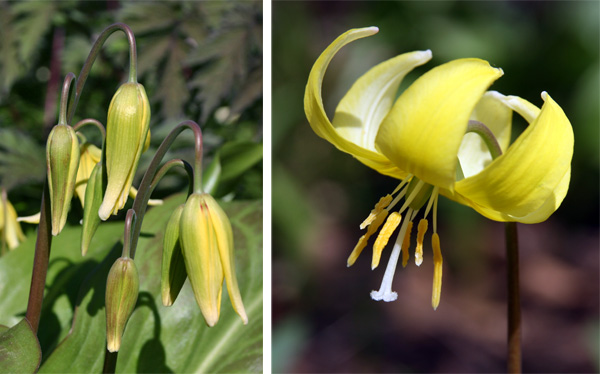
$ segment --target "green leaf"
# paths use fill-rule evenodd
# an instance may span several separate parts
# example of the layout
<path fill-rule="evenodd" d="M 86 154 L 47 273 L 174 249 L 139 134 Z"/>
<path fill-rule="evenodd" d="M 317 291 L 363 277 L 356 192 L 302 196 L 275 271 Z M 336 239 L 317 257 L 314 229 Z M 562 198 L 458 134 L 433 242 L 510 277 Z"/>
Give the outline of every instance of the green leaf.
<path fill-rule="evenodd" d="M 206 168 L 204 168 L 203 177 L 203 190 L 207 193 L 211 194 L 215 189 L 218 184 L 221 172 L 221 164 L 220 159 L 218 153 L 212 160 Z"/>
<path fill-rule="evenodd" d="M 41 360 L 41 349 L 35 334 L 29 323 L 26 319 L 22 319 L 18 324 L 6 331 L 0 335 L 0 373 L 34 373 L 38 367 Z"/>
<path fill-rule="evenodd" d="M 242 296 L 250 321 L 245 327 L 231 306 L 227 293 L 223 292 L 221 316 L 217 325 L 211 329 L 206 325 L 187 281 L 173 306 L 167 308 L 162 306 L 160 291 L 160 279 L 163 232 L 171 211 L 185 200 L 185 194 L 164 200 L 163 205 L 151 209 L 145 217 L 135 259 L 140 275 L 140 292 L 137 305 L 126 327 L 117 361 L 116 372 L 262 372 L 262 205 L 259 201 L 238 203 L 222 204 L 231 219 L 234 232 L 236 263 L 236 268 Z M 105 333 L 104 295 L 107 272 L 114 261 L 120 254 L 120 244 L 116 241 L 113 250 L 92 272 L 81 288 L 71 334 L 67 336 L 41 367 L 40 372 L 99 372 L 102 368 L 106 348 Z"/>
<path fill-rule="evenodd" d="M 222 171 L 220 177 L 220 181 L 224 182 L 229 181 L 243 174 L 247 170 L 259 162 L 262 158 L 263 152 L 263 148 L 262 144 L 251 142 L 231 142 L 224 145 L 219 151 L 219 155 L 221 162 Z"/>
<path fill-rule="evenodd" d="M 2 185 L 9 190 L 16 186 L 28 183 L 42 181 L 46 174 L 45 150 L 30 137 L 13 129 L 0 130 L 0 180 L 2 180 Z"/>

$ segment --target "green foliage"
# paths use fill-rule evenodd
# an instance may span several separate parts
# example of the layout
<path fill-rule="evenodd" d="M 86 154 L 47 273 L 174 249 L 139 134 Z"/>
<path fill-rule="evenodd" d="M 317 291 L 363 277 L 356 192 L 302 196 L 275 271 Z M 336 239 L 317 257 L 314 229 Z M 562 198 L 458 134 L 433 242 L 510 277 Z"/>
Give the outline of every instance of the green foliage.
<path fill-rule="evenodd" d="M 164 205 L 150 209 L 144 220 L 136 258 L 140 275 L 140 293 L 137 306 L 127 325 L 117 363 L 117 372 L 261 372 L 262 365 L 262 215 L 260 202 L 231 203 L 223 205 L 233 225 L 235 243 L 236 267 L 241 292 L 250 322 L 245 327 L 234 312 L 224 290 L 220 320 L 214 328 L 207 328 L 188 282 L 172 307 L 162 307 L 160 291 L 160 280 L 163 233 L 170 212 L 185 200 L 183 195 L 165 200 Z M 114 261 L 120 254 L 123 228 L 122 223 L 103 223 L 94 238 L 90 251 L 86 257 L 81 257 L 78 245 L 81 228 L 67 226 L 54 242 L 47 283 L 49 287 L 45 298 L 40 326 L 40 340 L 44 357 L 40 372 L 98 372 L 102 370 L 106 345 L 104 297 L 107 274 Z M 30 276 L 21 276 L 29 271 L 35 238 L 30 236 L 21 247 L 0 259 L 0 293 L 6 298 L 0 306 L 0 322 L 12 326 L 25 311 Z"/>
<path fill-rule="evenodd" d="M 34 332 L 26 319 L 22 319 L 18 324 L 11 328 L 4 330 L 0 336 L 0 372 L 5 373 L 33 373 L 38 368 L 41 358 L 41 352 L 40 347 Z"/>

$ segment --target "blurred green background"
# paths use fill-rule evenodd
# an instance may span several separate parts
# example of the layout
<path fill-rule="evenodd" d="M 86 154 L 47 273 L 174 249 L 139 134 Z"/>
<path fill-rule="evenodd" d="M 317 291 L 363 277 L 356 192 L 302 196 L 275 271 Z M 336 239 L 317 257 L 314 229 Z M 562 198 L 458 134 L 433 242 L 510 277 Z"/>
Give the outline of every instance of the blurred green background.
<path fill-rule="evenodd" d="M 559 2 L 472 2 L 462 1 L 392 2 L 277 2 L 273 2 L 273 112 L 272 116 L 273 168 L 273 372 L 505 372 L 506 310 L 504 233 L 502 224 L 485 219 L 472 210 L 443 198 L 439 201 L 438 224 L 444 261 L 444 277 L 440 307 L 434 312 L 430 305 L 432 274 L 431 248 L 425 245 L 425 262 L 418 270 L 413 262 L 396 272 L 394 287 L 399 296 L 395 303 L 371 302 L 368 292 L 379 287 L 385 269 L 369 270 L 369 255 L 363 255 L 352 268 L 346 268 L 346 259 L 361 234 L 358 227 L 378 199 L 396 186 L 396 181 L 374 172 L 314 134 L 303 115 L 303 97 L 307 76 L 316 58 L 339 35 L 353 27 L 379 26 L 379 34 L 347 45 L 332 61 L 324 80 L 323 99 L 330 118 L 342 96 L 362 73 L 385 59 L 408 51 L 432 49 L 433 60 L 408 75 L 401 88 L 432 67 L 456 58 L 479 57 L 504 70 L 504 75 L 490 88 L 505 94 L 518 95 L 541 107 L 540 93 L 545 90 L 564 108 L 576 135 L 570 191 L 559 210 L 545 223 L 519 226 L 520 242 L 524 372 L 598 372 L 599 341 L 599 85 L 599 3 L 595 1 Z M 516 114 L 513 133 L 519 135 L 526 123 Z"/>

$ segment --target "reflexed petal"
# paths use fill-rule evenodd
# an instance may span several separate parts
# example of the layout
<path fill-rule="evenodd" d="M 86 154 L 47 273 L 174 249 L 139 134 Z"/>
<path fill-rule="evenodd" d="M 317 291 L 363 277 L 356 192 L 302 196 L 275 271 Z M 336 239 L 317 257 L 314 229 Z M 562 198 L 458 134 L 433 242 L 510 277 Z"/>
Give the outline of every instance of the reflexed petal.
<path fill-rule="evenodd" d="M 455 179 L 456 159 L 471 114 L 487 88 L 503 74 L 501 69 L 492 68 L 486 61 L 475 59 L 463 59 L 453 61 L 432 69 L 414 82 L 399 98 L 381 125 L 376 140 L 376 147 L 399 168 L 414 175 L 427 183 L 452 190 Z"/>
<path fill-rule="evenodd" d="M 545 102 L 538 116 L 507 151 L 480 173 L 456 183 L 455 192 L 471 202 L 474 209 L 491 218 L 502 221 L 515 221 L 527 223 L 534 223 L 543 221 L 559 207 L 566 194 L 570 177 L 570 166 L 573 150 L 573 131 L 569 121 L 560 107 L 545 92 L 541 94 Z M 532 105 L 521 98 L 510 98 L 528 118 L 537 111 L 532 109 Z"/>
<path fill-rule="evenodd" d="M 248 324 L 248 320 L 242 300 L 235 272 L 234 257 L 233 248 L 234 250 L 233 235 L 231 225 L 228 218 L 225 213 L 213 198 L 207 195 L 206 201 L 211 219 L 214 224 L 214 230 L 216 237 L 216 241 L 218 244 L 218 249 L 230 299 L 233 307 L 236 312 L 241 318 L 244 324 Z"/>
<path fill-rule="evenodd" d="M 374 151 L 366 149 L 341 136 L 333 126 L 325 112 L 322 99 L 322 83 L 325 72 L 330 62 L 336 53 L 345 45 L 355 40 L 372 35 L 378 32 L 378 28 L 374 27 L 355 29 L 350 30 L 339 37 L 321 54 L 313 66 L 310 73 L 305 93 L 304 102 L 305 113 L 310 124 L 313 130 L 319 136 L 330 142 L 339 149 L 354 156 L 367 165 L 384 174 L 389 175 L 393 175 L 398 172 L 397 168 L 385 157 Z"/>
<path fill-rule="evenodd" d="M 483 123 L 491 130 L 499 144 L 503 152 L 505 153 L 510 143 L 512 110 L 503 103 L 498 97 L 499 93 L 492 91 L 485 93 L 475 108 L 470 119 Z M 477 174 L 487 166 L 492 160 L 491 155 L 486 145 L 480 136 L 474 133 L 466 133 L 460 146 L 458 156 L 463 173 L 465 178 Z"/>
<path fill-rule="evenodd" d="M 390 59 L 372 68 L 357 80 L 339 103 L 334 116 L 333 125 L 341 136 L 353 143 L 372 151 L 377 152 L 375 148 L 375 139 L 379 126 L 390 110 L 397 96 L 398 87 L 407 73 L 416 67 L 425 63 L 431 59 L 431 50 L 406 53 Z"/>

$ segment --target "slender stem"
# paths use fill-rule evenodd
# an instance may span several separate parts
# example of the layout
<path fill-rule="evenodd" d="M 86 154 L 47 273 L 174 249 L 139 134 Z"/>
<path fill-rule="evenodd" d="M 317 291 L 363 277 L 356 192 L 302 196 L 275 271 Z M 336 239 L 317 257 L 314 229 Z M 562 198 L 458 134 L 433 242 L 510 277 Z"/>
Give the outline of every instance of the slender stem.
<path fill-rule="evenodd" d="M 118 354 L 118 350 L 117 352 L 113 352 L 107 351 L 109 350 L 105 348 L 105 356 L 103 368 L 102 373 L 108 374 L 109 373 L 115 373 Z"/>
<path fill-rule="evenodd" d="M 136 212 L 132 209 L 128 209 L 125 221 L 124 238 L 124 244 L 121 257 L 126 258 L 130 258 L 131 238 L 131 231 L 132 227 L 135 223 L 136 219 Z"/>
<path fill-rule="evenodd" d="M 482 123 L 478 121 L 471 120 L 468 122 L 467 133 L 472 132 L 478 134 L 482 139 L 485 143 L 488 148 L 493 159 L 495 159 L 501 155 L 502 155 L 502 150 L 497 141 L 494 135 L 490 129 Z"/>
<path fill-rule="evenodd" d="M 26 318 L 32 327 L 33 331 L 37 334 L 40 318 L 44 291 L 50 253 L 52 237 L 51 233 L 50 200 L 49 188 L 47 182 L 45 182 L 42 198 L 39 224 L 35 250 L 31 284 L 26 314 Z"/>
<path fill-rule="evenodd" d="M 146 208 L 152 190 L 151 186 L 154 182 L 154 178 L 157 173 L 162 159 L 178 135 L 187 128 L 193 131 L 195 138 L 195 157 L 193 174 L 194 186 L 193 190 L 198 193 L 202 193 L 201 178 L 196 175 L 202 173 L 202 149 L 203 145 L 202 138 L 202 132 L 199 126 L 195 121 L 187 120 L 182 122 L 173 129 L 162 142 L 144 175 L 138 189 L 138 193 L 133 203 L 133 207 L 138 217 L 136 221 L 132 235 L 131 252 L 131 258 L 134 258 L 138 239 Z"/>
<path fill-rule="evenodd" d="M 75 131 L 79 131 L 80 129 L 86 125 L 93 125 L 97 127 L 100 131 L 102 135 L 102 141 L 103 145 L 106 137 L 106 131 L 104 127 L 101 122 L 95 119 L 91 118 L 86 118 L 88 119 L 83 119 L 78 122 L 73 126 L 73 130 Z"/>
<path fill-rule="evenodd" d="M 68 124 L 67 119 L 67 105 L 69 98 L 69 94 L 71 86 L 72 81 L 76 78 L 73 72 L 69 72 L 65 77 L 62 88 L 58 124 L 64 125 Z"/>
<path fill-rule="evenodd" d="M 69 106 L 68 118 L 69 122 L 73 119 L 74 113 L 87 78 L 94 62 L 107 38 L 113 33 L 118 30 L 122 30 L 126 35 L 128 40 L 130 53 L 129 82 L 137 83 L 137 55 L 135 38 L 131 29 L 125 23 L 115 23 L 103 30 L 94 44 L 82 68 L 78 77 L 75 91 L 71 98 Z"/>
<path fill-rule="evenodd" d="M 517 227 L 516 222 L 506 222 L 505 227 L 507 258 L 507 276 L 508 298 L 508 306 L 507 310 L 508 316 L 508 350 L 507 365 L 508 373 L 521 373 L 521 321 L 520 302 L 519 279 L 519 264 L 518 241 Z"/>

